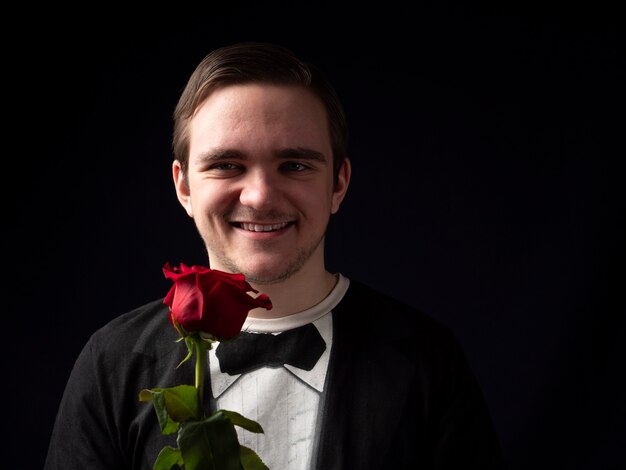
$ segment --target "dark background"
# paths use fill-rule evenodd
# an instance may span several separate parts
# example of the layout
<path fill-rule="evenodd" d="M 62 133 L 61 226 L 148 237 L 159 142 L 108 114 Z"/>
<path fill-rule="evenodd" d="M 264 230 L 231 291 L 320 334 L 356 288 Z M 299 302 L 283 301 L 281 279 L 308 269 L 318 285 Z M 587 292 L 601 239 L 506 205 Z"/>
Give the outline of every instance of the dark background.
<path fill-rule="evenodd" d="M 118 315 L 165 294 L 169 286 L 160 269 L 166 261 L 206 264 L 204 249 L 192 223 L 177 202 L 171 178 L 171 114 L 182 87 L 200 59 L 213 48 L 243 39 L 279 42 L 325 69 L 343 98 L 351 127 L 352 183 L 341 212 L 332 220 L 327 243 L 329 267 L 376 287 L 420 309 L 452 328 L 460 339 L 484 391 L 511 469 L 624 469 L 626 440 L 624 278 L 626 192 L 624 188 L 623 26 L 615 12 L 597 5 L 593 10 L 552 7 L 464 7 L 442 2 L 440 6 L 373 9 L 341 16 L 322 2 L 293 8 L 235 7 L 178 16 L 162 11 L 159 19 L 96 11 L 83 19 L 46 19 L 46 12 L 3 41 L 5 94 L 4 159 L 6 292 L 8 352 L 3 356 L 5 428 L 11 437 L 7 449 L 14 468 L 42 468 L 58 402 L 76 356 L 93 331 Z M 380 332 L 399 327 L 380 319 Z"/>

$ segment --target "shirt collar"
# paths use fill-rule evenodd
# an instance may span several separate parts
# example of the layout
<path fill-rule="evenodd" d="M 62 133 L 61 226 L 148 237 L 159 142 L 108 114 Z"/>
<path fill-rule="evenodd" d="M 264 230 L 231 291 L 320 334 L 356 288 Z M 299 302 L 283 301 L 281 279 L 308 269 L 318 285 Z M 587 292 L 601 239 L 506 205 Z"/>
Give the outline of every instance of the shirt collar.
<path fill-rule="evenodd" d="M 279 332 L 309 323 L 313 323 L 326 343 L 326 348 L 313 368 L 308 371 L 289 365 L 283 366 L 289 371 L 295 375 L 301 380 L 318 391 L 323 391 L 332 345 L 332 310 L 342 299 L 349 286 L 349 279 L 339 274 L 337 284 L 331 293 L 319 304 L 306 311 L 295 314 L 288 317 L 276 319 L 247 319 L 242 329 L 250 331 L 265 332 Z M 209 364 L 212 392 L 215 399 L 225 392 L 242 374 L 230 375 L 221 371 L 215 352 L 218 343 L 217 341 L 209 352 Z M 262 368 L 259 373 L 264 373 Z"/>

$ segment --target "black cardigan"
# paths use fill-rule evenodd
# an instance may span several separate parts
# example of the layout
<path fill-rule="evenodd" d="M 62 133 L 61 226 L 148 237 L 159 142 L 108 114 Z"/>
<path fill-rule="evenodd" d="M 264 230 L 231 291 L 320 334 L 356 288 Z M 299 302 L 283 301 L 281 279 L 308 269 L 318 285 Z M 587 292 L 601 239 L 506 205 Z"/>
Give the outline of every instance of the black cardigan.
<path fill-rule="evenodd" d="M 322 470 L 379 469 L 499 469 L 504 467 L 499 443 L 480 389 L 459 343 L 451 331 L 430 317 L 352 279 L 342 302 L 333 311 L 333 344 L 320 416 L 321 431 L 314 468 Z M 98 470 L 151 469 L 158 453 L 166 445 L 176 447 L 175 435 L 162 436 L 152 404 L 138 401 L 139 391 L 145 388 L 167 387 L 194 382 L 192 361 L 176 368 L 187 352 L 167 317 L 167 307 L 159 299 L 118 317 L 93 334 L 78 357 L 67 384 L 55 422 L 44 470 Z M 214 406 L 210 389 L 210 380 L 206 380 L 205 406 L 210 413 Z"/>

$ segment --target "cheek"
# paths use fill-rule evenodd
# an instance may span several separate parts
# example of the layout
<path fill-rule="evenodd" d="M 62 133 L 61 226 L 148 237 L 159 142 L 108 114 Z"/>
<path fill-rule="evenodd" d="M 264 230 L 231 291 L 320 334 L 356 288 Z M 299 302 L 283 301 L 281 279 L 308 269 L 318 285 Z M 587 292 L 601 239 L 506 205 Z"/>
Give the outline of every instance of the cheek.
<path fill-rule="evenodd" d="M 329 193 L 328 195 L 324 196 L 312 197 L 310 194 L 300 201 L 306 205 L 309 218 L 314 220 L 319 223 L 326 222 L 330 215 L 334 204 Z"/>
<path fill-rule="evenodd" d="M 215 212 L 221 212 L 226 209 L 231 202 L 233 197 L 227 190 L 220 185 L 212 184 L 194 185 L 191 190 L 191 199 L 194 209 L 195 215 L 198 216 L 204 214 Z"/>

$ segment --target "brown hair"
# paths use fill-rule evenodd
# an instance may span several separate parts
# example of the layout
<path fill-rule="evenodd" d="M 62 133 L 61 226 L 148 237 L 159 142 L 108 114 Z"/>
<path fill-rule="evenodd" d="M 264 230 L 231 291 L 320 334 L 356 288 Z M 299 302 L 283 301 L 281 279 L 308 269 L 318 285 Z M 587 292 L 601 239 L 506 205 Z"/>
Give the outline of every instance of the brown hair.
<path fill-rule="evenodd" d="M 347 155 L 348 130 L 345 114 L 341 103 L 333 87 L 318 68 L 301 60 L 289 49 L 271 43 L 245 42 L 219 48 L 208 54 L 198 65 L 190 77 L 181 95 L 173 114 L 174 124 L 172 147 L 175 159 L 179 161 L 184 175 L 187 175 L 189 154 L 189 123 L 196 110 L 215 89 L 222 86 L 255 82 L 279 85 L 302 86 L 319 98 L 327 112 L 333 157 L 333 175 L 336 183 L 340 167 Z"/>

